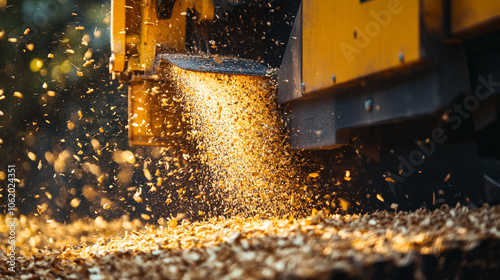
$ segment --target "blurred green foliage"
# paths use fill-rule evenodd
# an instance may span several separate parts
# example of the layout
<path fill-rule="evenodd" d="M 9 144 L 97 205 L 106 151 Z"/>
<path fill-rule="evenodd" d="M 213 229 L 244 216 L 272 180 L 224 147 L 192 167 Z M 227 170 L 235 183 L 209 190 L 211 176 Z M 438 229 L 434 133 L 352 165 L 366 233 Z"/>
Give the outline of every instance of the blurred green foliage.
<path fill-rule="evenodd" d="M 61 220 L 68 220 L 73 212 L 79 215 L 100 214 L 82 195 L 82 187 L 86 184 L 98 186 L 97 178 L 86 175 L 84 171 L 80 172 L 84 163 L 111 162 L 111 153 L 103 153 L 98 159 L 91 144 L 92 140 L 126 149 L 126 89 L 118 90 L 119 83 L 110 81 L 108 72 L 109 42 L 109 1 L 57 0 L 40 0 L 10 1 L 0 0 L 0 88 L 2 95 L 0 102 L 0 145 L 1 171 L 5 172 L 7 165 L 16 164 L 16 176 L 21 180 L 17 187 L 17 205 L 20 213 L 27 214 L 42 212 Z M 50 159 L 67 150 L 72 158 L 65 160 L 66 167 L 57 173 Z M 75 197 L 81 200 L 81 205 L 73 209 L 69 203 Z M 107 174 L 112 174 L 114 164 L 109 164 Z M 0 186 L 4 195 L 5 183 Z"/>

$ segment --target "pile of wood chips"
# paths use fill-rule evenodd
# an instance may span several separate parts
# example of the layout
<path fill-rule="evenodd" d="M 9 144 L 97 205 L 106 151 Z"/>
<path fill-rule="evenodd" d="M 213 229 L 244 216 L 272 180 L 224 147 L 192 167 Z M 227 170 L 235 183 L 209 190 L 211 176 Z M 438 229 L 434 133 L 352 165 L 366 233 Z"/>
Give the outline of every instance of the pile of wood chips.
<path fill-rule="evenodd" d="M 19 255 L 15 273 L 8 272 L 6 251 L 7 227 L 3 216 L 0 226 L 0 235 L 2 246 L 0 273 L 3 279 L 229 279 L 338 279 L 369 279 L 392 278 L 424 279 L 433 278 L 494 278 L 500 274 L 500 207 L 484 206 L 475 210 L 461 205 L 453 208 L 443 207 L 436 211 L 420 210 L 409 213 L 398 213 L 382 211 L 366 215 L 328 215 L 316 210 L 306 219 L 285 218 L 281 219 L 241 218 L 214 218 L 201 222 L 173 219 L 161 225 L 144 225 L 137 221 L 120 220 L 108 222 L 100 218 L 90 221 L 81 221 L 66 225 L 43 221 L 39 218 L 20 217 L 17 227 L 17 248 Z"/>

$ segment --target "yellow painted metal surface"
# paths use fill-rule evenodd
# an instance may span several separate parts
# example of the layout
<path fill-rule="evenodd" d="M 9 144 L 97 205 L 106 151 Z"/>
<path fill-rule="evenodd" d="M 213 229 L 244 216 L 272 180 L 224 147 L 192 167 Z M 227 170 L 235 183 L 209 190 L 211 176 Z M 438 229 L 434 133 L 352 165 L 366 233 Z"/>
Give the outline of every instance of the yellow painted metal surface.
<path fill-rule="evenodd" d="M 396 68 L 406 63 L 417 62 L 420 58 L 419 0 L 372 0 L 361 3 L 357 0 L 353 1 L 339 0 L 310 0 L 303 2 L 303 60 L 302 75 L 306 93 L 324 89 L 333 85 L 347 82 L 382 71 Z"/>
<path fill-rule="evenodd" d="M 132 145 L 167 145 L 178 140 L 184 128 L 183 127 L 180 105 L 175 101 L 173 96 L 174 90 L 169 87 L 168 83 L 159 83 L 153 80 L 143 80 L 143 81 L 131 83 L 129 87 L 129 116 L 128 121 L 129 143 Z"/>
<path fill-rule="evenodd" d="M 128 122 L 129 140 L 130 144 L 141 144 L 150 142 L 154 142 L 156 137 L 158 136 L 152 126 L 152 107 L 153 101 L 150 94 L 150 92 L 152 85 L 147 81 L 139 83 L 131 84 L 129 87 L 129 115 Z"/>
<path fill-rule="evenodd" d="M 467 32 L 485 25 L 489 22 L 492 24 L 498 24 L 500 21 L 500 1 L 496 0 L 451 0 L 451 30 L 454 35 Z"/>
<path fill-rule="evenodd" d="M 167 20 L 161 20 L 156 17 L 155 4 L 153 1 L 145 1 L 141 6 L 141 43 L 139 51 L 140 63 L 141 69 L 146 70 L 150 69 L 156 57 L 156 48 L 160 46 L 172 52 L 179 53 L 185 53 L 185 40 L 186 22 L 185 17 L 188 6 L 186 6 L 186 1 L 176 1 L 175 5 L 172 12 L 172 17 Z"/>
<path fill-rule="evenodd" d="M 186 14 L 189 9 L 195 9 L 198 16 L 198 22 L 205 20 L 212 20 L 214 16 L 214 5 L 213 0 L 177 0 L 174 5 L 170 19 L 158 19 L 156 12 L 156 0 L 112 0 L 111 44 L 112 56 L 110 67 L 110 72 L 139 71 L 147 71 L 151 69 L 158 51 L 173 53 L 185 53 Z"/>
<path fill-rule="evenodd" d="M 112 0 L 111 11 L 112 18 L 111 23 L 111 56 L 109 72 L 123 72 L 125 69 L 125 60 L 126 38 L 126 33 L 125 0 Z"/>

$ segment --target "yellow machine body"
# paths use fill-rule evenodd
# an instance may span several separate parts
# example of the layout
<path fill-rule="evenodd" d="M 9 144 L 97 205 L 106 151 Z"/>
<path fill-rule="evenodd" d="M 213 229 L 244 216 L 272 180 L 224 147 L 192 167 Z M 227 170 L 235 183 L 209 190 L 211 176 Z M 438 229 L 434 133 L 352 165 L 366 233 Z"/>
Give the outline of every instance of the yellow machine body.
<path fill-rule="evenodd" d="M 186 14 L 189 9 L 195 9 L 199 13 L 198 20 L 212 20 L 214 15 L 214 7 L 213 0 L 191 0 L 175 1 L 170 19 L 158 19 L 155 9 L 156 0 L 112 0 L 111 43 L 110 73 L 115 74 L 120 74 L 126 71 L 151 71 L 155 59 L 160 50 L 162 52 L 185 53 Z"/>
<path fill-rule="evenodd" d="M 470 36 L 477 35 L 478 30 L 480 33 L 482 28 L 490 29 L 489 26 L 496 24 L 500 24 L 500 1 L 482 0 L 451 0 L 451 31 L 454 36 L 466 35 Z"/>
<path fill-rule="evenodd" d="M 313 92 L 333 85 L 347 82 L 379 72 L 399 67 L 404 63 L 411 63 L 416 62 L 421 58 L 420 47 L 420 14 L 419 1 L 378 0 L 362 2 L 358 1 L 333 1 L 312 0 L 303 2 L 303 16 L 302 74 L 305 93 Z"/>
<path fill-rule="evenodd" d="M 349 140 L 338 138 L 337 131 L 354 127 L 368 126 L 412 117 L 432 114 L 439 111 L 468 87 L 466 59 L 461 41 L 476 37 L 482 32 L 497 32 L 500 18 L 500 2 L 487 0 L 359 0 L 355 1 L 335 0 L 266 0 L 256 1 L 208 0 L 112 0 L 111 45 L 110 73 L 129 84 L 129 143 L 140 145 L 165 145 L 179 130 L 177 113 L 170 114 L 174 90 L 157 85 L 170 82 L 159 80 L 154 64 L 163 59 L 187 70 L 215 72 L 230 74 L 234 69 L 247 71 L 261 67 L 261 55 L 268 55 L 289 38 L 287 49 L 278 54 L 280 69 L 278 89 L 278 103 L 294 103 L 295 108 L 287 115 L 298 120 L 294 124 L 299 132 L 289 139 L 299 139 L 293 147 L 300 149 L 331 148 L 346 144 Z M 272 23 L 273 14 L 287 7 L 295 19 L 293 28 L 283 29 L 279 21 L 291 26 L 292 20 L 289 14 L 278 19 L 278 24 Z M 408 79 L 428 75 L 416 84 L 403 84 L 399 90 L 388 88 L 402 77 Z M 370 91 L 365 86 L 366 81 L 375 81 L 371 87 L 379 86 L 383 79 L 388 87 Z M 254 52 L 253 63 L 229 61 L 233 58 L 248 58 L 249 52 Z M 335 96 L 327 107 L 325 99 L 320 102 L 319 95 Z M 158 6 L 168 3 L 169 15 L 162 14 Z M 194 42 L 206 44 L 204 52 L 192 47 Z M 427 99 L 412 99 L 423 92 L 428 94 Z M 312 100 L 315 107 L 297 105 Z M 339 94 L 345 99 L 350 98 L 349 104 L 336 99 Z M 396 97 L 402 104 L 392 106 Z M 246 34 L 252 34 L 254 41 L 250 40 Z M 265 39 L 273 44 L 265 44 Z M 180 59 L 172 56 L 181 55 Z M 326 118 L 334 115 L 335 119 Z"/>
<path fill-rule="evenodd" d="M 129 143 L 133 145 L 148 146 L 152 145 L 167 146 L 175 145 L 183 136 L 184 126 L 180 105 L 176 99 L 172 87 L 167 83 L 160 83 L 157 81 L 147 79 L 141 81 L 131 82 L 129 88 L 128 102 L 129 106 L 128 131 Z"/>
<path fill-rule="evenodd" d="M 174 99 L 175 93 L 169 84 L 158 80 L 158 76 L 152 69 L 158 53 L 185 53 L 186 14 L 189 9 L 196 9 L 199 21 L 206 20 L 212 20 L 214 15 L 213 0 L 184 0 L 175 2 L 169 19 L 158 19 L 156 12 L 156 1 L 134 0 L 112 0 L 111 45 L 110 73 L 115 77 L 129 76 L 128 113 L 128 136 L 130 145 L 152 145 L 167 146 L 178 140 L 182 133 L 182 116 Z"/>

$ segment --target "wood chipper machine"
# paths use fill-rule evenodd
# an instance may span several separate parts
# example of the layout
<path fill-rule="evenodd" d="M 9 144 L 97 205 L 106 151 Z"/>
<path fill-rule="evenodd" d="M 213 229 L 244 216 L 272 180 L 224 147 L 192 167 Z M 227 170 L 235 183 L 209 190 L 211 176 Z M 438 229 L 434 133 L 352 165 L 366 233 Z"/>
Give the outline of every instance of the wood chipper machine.
<path fill-rule="evenodd" d="M 484 201 L 499 201 L 500 191 L 500 2 L 488 0 L 252 0 L 112 0 L 111 45 L 110 71 L 114 77 L 129 85 L 129 142 L 135 145 L 166 145 L 174 141 L 181 126 L 179 109 L 169 107 L 172 89 L 166 82 L 161 90 L 157 89 L 162 63 L 169 63 L 186 70 L 245 75 L 265 75 L 267 69 L 278 68 L 278 102 L 283 105 L 282 115 L 288 128 L 290 146 L 298 150 L 327 150 L 349 145 L 362 157 L 385 166 L 376 177 L 392 192 L 407 184 L 421 182 L 418 178 L 427 175 L 437 181 L 462 185 Z"/>

